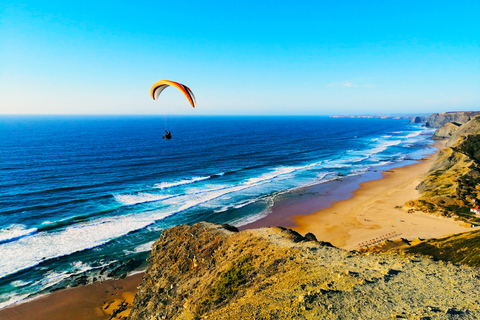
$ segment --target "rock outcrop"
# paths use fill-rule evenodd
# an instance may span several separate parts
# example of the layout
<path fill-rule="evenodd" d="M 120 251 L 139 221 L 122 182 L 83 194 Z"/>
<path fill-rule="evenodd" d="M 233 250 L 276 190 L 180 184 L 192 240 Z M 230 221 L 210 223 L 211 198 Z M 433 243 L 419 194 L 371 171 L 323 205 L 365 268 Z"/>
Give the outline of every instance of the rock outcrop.
<path fill-rule="evenodd" d="M 422 123 L 424 121 L 424 117 L 416 116 L 414 116 L 410 122 L 411 123 Z"/>
<path fill-rule="evenodd" d="M 446 144 L 447 147 L 451 147 L 459 143 L 462 138 L 471 135 L 479 135 L 480 133 L 480 117 L 476 117 L 462 125 L 456 130 L 452 133 L 451 137 L 448 140 Z"/>
<path fill-rule="evenodd" d="M 459 124 L 463 124 L 469 121 L 474 117 L 480 114 L 480 112 L 448 112 L 444 113 L 435 113 L 431 115 L 425 119 L 425 127 L 438 128 L 447 123 L 452 122 Z"/>
<path fill-rule="evenodd" d="M 453 217 L 470 222 L 480 223 L 480 216 L 469 211 L 474 205 L 473 200 L 480 197 L 480 117 L 479 115 L 466 123 L 451 131 L 451 136 L 447 141 L 443 150 L 440 150 L 429 172 L 423 179 L 418 188 L 421 194 L 420 199 L 409 201 L 405 205 L 408 209 L 412 209 L 443 216 Z M 448 124 L 443 127 L 449 126 Z"/>
<path fill-rule="evenodd" d="M 450 122 L 443 125 L 434 132 L 433 137 L 435 139 L 443 139 L 450 138 L 453 134 L 455 132 L 459 129 L 461 125 L 456 123 Z"/>
<path fill-rule="evenodd" d="M 394 318 L 413 319 L 480 319 L 480 276 L 477 269 L 455 265 L 426 258 L 388 254 L 375 254 L 346 251 L 318 241 L 310 234 L 304 237 L 293 231 L 282 228 L 266 228 L 237 232 L 233 227 L 204 223 L 200 223 L 192 226 L 180 225 L 164 231 L 153 247 L 149 260 L 150 264 L 134 300 L 130 320 L 175 319 L 390 319 Z"/>

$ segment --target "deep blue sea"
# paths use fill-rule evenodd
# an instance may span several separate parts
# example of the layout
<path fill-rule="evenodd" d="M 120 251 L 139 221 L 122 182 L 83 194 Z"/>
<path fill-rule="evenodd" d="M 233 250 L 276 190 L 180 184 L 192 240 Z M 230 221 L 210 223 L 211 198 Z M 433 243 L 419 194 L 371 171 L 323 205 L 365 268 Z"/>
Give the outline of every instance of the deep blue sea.
<path fill-rule="evenodd" d="M 189 224 L 204 220 L 241 226 L 264 216 L 273 204 L 275 197 L 291 190 L 351 175 L 358 175 L 375 166 L 420 157 L 431 150 L 431 131 L 404 119 L 371 119 L 316 117 L 226 117 L 134 116 L 0 116 L 0 309 L 36 294 L 44 294 L 56 289 L 120 275 L 142 265 L 152 245 L 165 228 L 184 223 Z M 166 127 L 171 130 L 173 138 L 168 141 L 161 138 Z"/>

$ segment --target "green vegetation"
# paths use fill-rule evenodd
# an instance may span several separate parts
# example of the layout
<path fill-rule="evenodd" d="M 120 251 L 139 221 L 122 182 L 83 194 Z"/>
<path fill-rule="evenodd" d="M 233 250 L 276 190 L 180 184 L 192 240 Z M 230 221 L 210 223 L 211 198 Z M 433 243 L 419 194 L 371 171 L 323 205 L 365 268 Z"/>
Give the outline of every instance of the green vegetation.
<path fill-rule="evenodd" d="M 254 268 L 249 262 L 252 258 L 252 254 L 248 254 L 234 261 L 228 270 L 221 274 L 217 282 L 211 290 L 208 298 L 202 302 L 198 314 L 202 314 L 209 310 L 213 306 L 225 301 L 238 291 L 239 287 L 246 282 L 248 275 L 250 275 Z"/>
<path fill-rule="evenodd" d="M 453 149 L 456 151 L 464 154 L 467 156 L 477 164 L 480 164 L 480 135 L 469 135 L 462 143 L 455 148 Z"/>
<path fill-rule="evenodd" d="M 419 210 L 448 217 L 455 217 L 465 221 L 479 223 L 480 217 L 469 210 L 474 206 L 472 199 L 480 198 L 480 135 L 475 134 L 471 134 L 458 140 L 461 141 L 454 147 L 445 149 L 440 155 L 438 162 L 441 166 L 429 174 L 427 178 L 422 184 L 422 197 L 414 202 L 414 206 Z M 479 116 L 476 120 L 480 120 Z"/>
<path fill-rule="evenodd" d="M 458 263 L 459 263 L 474 267 L 480 267 L 480 230 L 448 236 L 443 238 L 431 239 L 412 246 L 405 249 L 405 252 L 430 256 L 436 259 Z"/>

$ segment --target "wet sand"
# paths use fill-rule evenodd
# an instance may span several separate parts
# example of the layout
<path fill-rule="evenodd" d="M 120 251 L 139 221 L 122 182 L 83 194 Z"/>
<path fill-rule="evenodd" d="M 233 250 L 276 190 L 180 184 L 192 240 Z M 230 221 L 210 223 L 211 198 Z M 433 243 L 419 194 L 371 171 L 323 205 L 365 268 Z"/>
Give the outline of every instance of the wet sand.
<path fill-rule="evenodd" d="M 359 248 L 364 244 L 386 237 L 393 239 L 402 237 L 412 240 L 416 238 L 426 239 L 471 230 L 453 219 L 437 217 L 420 212 L 409 213 L 401 208 L 407 201 L 419 198 L 419 193 L 416 189 L 422 178 L 428 171 L 438 152 L 438 151 L 418 161 L 412 162 L 406 166 L 380 168 L 384 171 L 372 170 L 358 176 L 347 177 L 341 180 L 328 182 L 296 191 L 298 194 L 276 202 L 268 216 L 239 229 L 245 229 L 269 226 L 278 226 L 289 227 L 304 235 L 309 232 L 315 234 L 318 240 L 327 241 L 338 247 L 350 250 Z M 444 141 L 436 141 L 435 148 L 440 149 L 444 148 Z"/>
<path fill-rule="evenodd" d="M 334 203 L 329 207 L 309 215 L 291 217 L 296 225 L 292 228 L 302 234 L 313 232 L 319 240 L 327 241 L 338 247 L 350 250 L 359 248 L 361 244 L 390 235 L 392 239 L 401 237 L 412 240 L 416 238 L 427 239 L 471 230 L 471 228 L 462 225 L 462 223 L 449 218 L 437 217 L 421 212 L 415 212 L 411 213 L 401 208 L 407 201 L 419 198 L 419 193 L 416 189 L 422 178 L 428 171 L 436 155 L 435 153 L 418 163 L 382 172 L 382 179 L 362 182 L 351 198 Z"/>
<path fill-rule="evenodd" d="M 255 222 L 240 228 L 245 229 L 272 226 L 282 226 L 291 228 L 302 234 L 313 232 L 318 240 L 329 241 L 335 246 L 347 249 L 357 249 L 360 244 L 387 234 L 410 239 L 435 237 L 472 230 L 451 219 L 431 216 L 420 212 L 410 213 L 398 208 L 407 201 L 418 198 L 419 194 L 416 188 L 421 178 L 429 169 L 435 155 L 431 155 L 420 162 L 385 171 L 371 170 L 359 176 L 354 176 L 297 190 L 287 195 L 275 203 L 269 215 Z M 44 297 L 15 306 L 0 310 L 0 319 L 21 320 L 28 319 L 43 320 L 70 319 L 74 320 L 87 319 L 109 319 L 100 309 L 106 302 L 120 297 L 122 292 L 135 292 L 144 274 L 137 274 L 121 280 L 112 280 L 55 292 Z"/>
<path fill-rule="evenodd" d="M 122 293 L 131 292 L 133 293 L 137 291 L 137 287 L 141 282 L 144 273 L 139 273 L 119 280 L 110 280 L 58 291 L 44 296 L 34 300 L 0 310 L 0 319 L 12 320 L 101 320 L 109 318 L 101 309 L 104 304 L 115 299 L 122 299 Z"/>

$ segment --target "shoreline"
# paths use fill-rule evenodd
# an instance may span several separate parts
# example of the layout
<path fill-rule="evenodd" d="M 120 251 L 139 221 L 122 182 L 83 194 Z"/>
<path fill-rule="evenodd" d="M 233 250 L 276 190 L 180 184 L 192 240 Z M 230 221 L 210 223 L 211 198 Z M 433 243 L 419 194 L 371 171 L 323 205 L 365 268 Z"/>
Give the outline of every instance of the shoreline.
<path fill-rule="evenodd" d="M 314 233 L 319 241 L 327 241 L 338 247 L 349 250 L 357 249 L 360 243 L 394 232 L 396 236 L 406 238 L 431 238 L 470 230 L 451 219 L 436 217 L 419 212 L 409 213 L 394 207 L 403 205 L 406 201 L 418 198 L 418 192 L 415 188 L 418 184 L 421 177 L 428 171 L 442 144 L 435 142 L 436 151 L 421 160 L 406 160 L 396 163 L 377 167 L 359 175 L 346 177 L 288 192 L 275 202 L 268 215 L 256 221 L 238 228 L 242 230 L 272 226 L 281 226 L 290 228 L 304 235 L 309 232 Z M 13 320 L 30 319 L 29 315 L 36 314 L 34 319 L 43 320 L 70 319 L 74 320 L 89 319 L 109 319 L 100 309 L 106 301 L 121 298 L 121 293 L 135 293 L 142 280 L 144 272 L 140 272 L 120 280 L 109 280 L 62 290 L 8 307 L 0 310 L 0 317 Z"/>
<path fill-rule="evenodd" d="M 313 232 L 319 240 L 331 242 L 335 246 L 348 250 L 360 249 L 361 245 L 378 239 L 387 237 L 391 239 L 405 238 L 411 240 L 418 238 L 425 239 L 438 237 L 471 230 L 471 228 L 461 225 L 462 223 L 451 218 L 439 217 L 418 211 L 410 212 L 402 208 L 406 201 L 419 198 L 420 194 L 416 188 L 424 175 L 428 172 L 440 149 L 444 147 L 445 141 L 437 141 L 435 145 L 437 149 L 434 153 L 427 156 L 420 162 L 384 171 L 380 179 L 362 182 L 349 199 L 335 202 L 331 205 L 310 215 L 297 215 L 292 218 L 296 225 L 293 229 L 302 234 Z"/>
<path fill-rule="evenodd" d="M 412 240 L 416 238 L 427 239 L 470 230 L 451 218 L 438 217 L 422 212 L 409 213 L 401 208 L 406 201 L 419 198 L 420 194 L 416 189 L 422 178 L 429 170 L 439 151 L 445 147 L 446 140 L 436 140 L 433 146 L 436 150 L 429 154 L 425 154 L 421 160 L 405 160 L 397 163 L 380 166 L 376 169 L 370 169 L 366 172 L 357 176 L 351 176 L 304 188 L 290 193 L 291 196 L 276 202 L 268 215 L 256 221 L 238 228 L 242 230 L 270 226 L 280 226 L 290 228 L 303 235 L 310 232 L 314 234 L 319 240 L 331 242 L 334 246 L 348 250 L 360 249 L 361 245 L 380 238 L 397 239 L 401 237 Z"/>
<path fill-rule="evenodd" d="M 61 290 L 50 293 L 19 304 L 0 309 L 0 319 L 19 320 L 31 319 L 40 320 L 62 320 L 66 319 L 73 320 L 102 320 L 110 318 L 100 310 L 104 304 L 115 299 L 123 299 L 122 294 L 129 293 L 135 293 L 142 280 L 144 272 L 140 272 L 128 276 L 123 279 L 99 281 L 89 284 Z"/>

